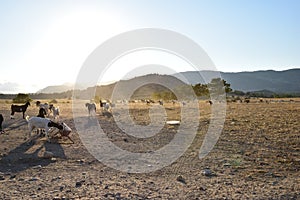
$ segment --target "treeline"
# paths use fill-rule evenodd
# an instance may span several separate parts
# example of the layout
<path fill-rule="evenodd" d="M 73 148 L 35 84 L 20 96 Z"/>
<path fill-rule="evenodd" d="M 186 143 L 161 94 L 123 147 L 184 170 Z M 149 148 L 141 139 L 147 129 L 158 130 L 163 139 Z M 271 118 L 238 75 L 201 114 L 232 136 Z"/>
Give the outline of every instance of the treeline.
<path fill-rule="evenodd" d="M 49 94 L 43 93 L 30 93 L 26 94 L 22 93 L 16 94 L 0 94 L 0 99 L 7 99 L 12 100 L 17 103 L 18 99 L 30 100 L 35 99 L 55 99 L 53 98 L 62 99 L 71 99 L 73 94 L 73 91 L 71 90 L 69 91 L 68 91 L 60 93 L 53 93 Z M 23 101 L 19 103 L 21 103 L 24 101 L 22 100 L 20 101 Z"/>
<path fill-rule="evenodd" d="M 157 99 L 168 100 L 177 99 L 175 94 L 179 94 L 182 96 L 186 95 L 187 96 L 190 94 L 186 94 L 190 87 L 192 88 L 195 95 L 199 98 L 208 98 L 210 94 L 220 95 L 232 92 L 232 90 L 229 83 L 228 83 L 224 80 L 220 78 L 213 78 L 210 83 L 206 84 L 203 84 L 199 83 L 194 85 L 188 86 L 190 85 L 183 86 L 179 88 L 176 88 L 174 92 L 173 92 L 169 90 L 161 92 L 157 92 L 153 93 L 152 98 Z"/>
<path fill-rule="evenodd" d="M 234 91 L 229 93 L 229 95 L 236 96 L 245 96 L 250 97 L 267 98 L 287 98 L 300 97 L 300 92 L 298 93 L 277 93 L 267 90 L 257 91 L 245 92 L 236 90 Z"/>

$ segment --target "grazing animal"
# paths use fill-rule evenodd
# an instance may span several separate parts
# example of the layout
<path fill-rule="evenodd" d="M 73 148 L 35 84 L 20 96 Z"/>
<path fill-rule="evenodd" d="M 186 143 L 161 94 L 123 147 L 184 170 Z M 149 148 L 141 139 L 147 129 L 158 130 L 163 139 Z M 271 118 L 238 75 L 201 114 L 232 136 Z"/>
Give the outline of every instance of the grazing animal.
<path fill-rule="evenodd" d="M 69 136 L 72 130 L 68 125 L 63 122 L 62 125 L 63 125 L 63 129 L 61 131 L 60 129 L 58 133 L 60 133 L 61 137 L 66 137 L 70 140 L 71 140 L 74 145 L 74 141 L 69 137 L 71 136 Z"/>
<path fill-rule="evenodd" d="M 49 112 L 49 107 L 50 107 L 48 103 L 44 103 L 43 105 L 40 101 L 37 101 L 36 104 L 36 106 L 40 108 L 44 108 L 47 114 L 48 117 L 50 113 Z"/>
<path fill-rule="evenodd" d="M 45 118 L 45 117 L 47 114 L 46 110 L 44 108 L 40 108 L 39 111 L 39 115 L 38 113 L 37 117 Z"/>
<path fill-rule="evenodd" d="M 46 137 L 47 135 L 47 139 L 49 142 L 49 134 L 48 134 L 51 127 L 54 127 L 60 130 L 63 130 L 64 128 L 63 124 L 61 123 L 56 123 L 47 118 L 35 117 L 31 117 L 30 119 L 28 115 L 26 118 L 26 119 L 28 123 L 29 133 L 29 138 L 31 138 L 31 134 L 32 132 L 35 128 L 38 129 L 38 128 L 45 129 Z"/>
<path fill-rule="evenodd" d="M 3 116 L 4 115 L 0 114 L 0 134 L 4 132 L 2 128 L 2 124 L 4 120 Z"/>
<path fill-rule="evenodd" d="M 86 103 L 85 105 L 88 109 L 89 114 L 91 117 L 92 113 L 96 113 L 96 104 L 94 103 Z"/>
<path fill-rule="evenodd" d="M 159 102 L 159 105 L 163 106 L 163 104 L 164 104 L 162 100 L 157 101 Z"/>
<path fill-rule="evenodd" d="M 110 103 L 111 102 L 105 101 L 100 100 L 100 106 L 104 112 L 111 112 L 111 108 L 115 105 Z"/>
<path fill-rule="evenodd" d="M 26 104 L 19 106 L 21 105 L 16 105 L 12 104 L 11 107 L 11 119 L 14 119 L 14 117 L 13 117 L 15 112 L 22 112 L 23 114 L 23 119 L 25 119 L 25 113 L 27 109 L 27 108 L 30 104 L 30 102 L 26 102 Z"/>
<path fill-rule="evenodd" d="M 60 110 L 58 106 L 56 107 L 55 108 L 53 104 L 50 104 L 49 109 L 51 111 L 52 111 L 54 119 L 55 119 L 59 118 L 60 112 Z"/>

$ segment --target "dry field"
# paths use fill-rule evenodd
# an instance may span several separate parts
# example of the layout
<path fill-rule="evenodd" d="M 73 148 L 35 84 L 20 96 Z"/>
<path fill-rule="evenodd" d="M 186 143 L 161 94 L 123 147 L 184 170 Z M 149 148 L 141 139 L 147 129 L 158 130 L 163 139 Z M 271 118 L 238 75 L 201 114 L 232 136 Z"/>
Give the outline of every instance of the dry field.
<path fill-rule="evenodd" d="M 1 99 L 0 112 L 5 116 L 4 127 L 6 132 L 0 136 L 0 199 L 300 199 L 300 98 L 293 101 L 282 101 L 267 103 L 252 102 L 248 103 L 228 103 L 225 124 L 221 135 L 214 149 L 203 159 L 198 158 L 199 149 L 210 122 L 210 105 L 206 102 L 200 102 L 199 128 L 195 139 L 184 155 L 171 165 L 157 171 L 149 173 L 127 173 L 118 171 L 107 166 L 98 161 L 90 154 L 82 143 L 75 129 L 72 113 L 72 104 L 66 101 L 57 103 L 61 110 L 61 120 L 67 123 L 73 130 L 72 135 L 75 145 L 64 139 L 53 139 L 50 144 L 42 137 L 36 139 L 34 144 L 28 146 L 23 138 L 28 131 L 27 123 L 19 112 L 15 114 L 16 119 L 10 120 L 10 105 Z M 112 117 L 100 113 L 98 103 L 97 120 L 103 125 L 110 140 L 123 149 L 134 152 L 147 152 L 160 148 L 169 142 L 176 133 L 176 127 L 166 126 L 154 137 L 147 139 L 139 139 L 128 136 L 117 127 Z M 144 125 L 149 124 L 149 106 L 142 104 L 135 104 L 130 107 L 130 113 L 137 124 Z M 178 105 L 166 104 L 166 111 L 169 119 L 180 119 L 180 109 Z M 37 115 L 38 111 L 35 105 L 31 105 L 26 113 L 30 116 Z M 53 153 L 54 157 L 50 159 L 42 157 L 45 150 Z M 82 114 L 87 117 L 87 112 Z"/>

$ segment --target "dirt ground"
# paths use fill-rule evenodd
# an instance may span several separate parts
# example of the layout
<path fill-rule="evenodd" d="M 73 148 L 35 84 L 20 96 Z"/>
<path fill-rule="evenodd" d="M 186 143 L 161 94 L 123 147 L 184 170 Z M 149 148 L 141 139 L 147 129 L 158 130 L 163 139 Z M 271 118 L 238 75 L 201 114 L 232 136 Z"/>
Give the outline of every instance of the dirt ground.
<path fill-rule="evenodd" d="M 5 133 L 0 135 L 0 199 L 300 199 L 300 99 L 289 100 L 289 99 L 268 102 L 228 103 L 225 124 L 219 140 L 212 151 L 203 159 L 199 159 L 198 155 L 201 144 L 210 122 L 210 112 L 211 106 L 205 101 L 199 102 L 200 110 L 199 125 L 197 134 L 192 144 L 186 152 L 173 164 L 151 173 L 128 173 L 119 171 L 106 166 L 94 158 L 83 145 L 75 128 L 72 112 L 72 105 L 70 101 L 59 101 L 56 105 L 60 106 L 61 112 L 60 119 L 66 123 L 73 129 L 71 137 L 76 143 L 72 145 L 68 139 L 52 139 L 51 143 L 47 142 L 45 137 L 37 137 L 34 144 L 28 146 L 24 138 L 28 131 L 27 123 L 19 112 L 15 114 L 15 119 L 10 119 L 10 104 L 1 99 L 0 111 L 5 117 L 4 125 Z M 106 126 L 107 136 L 120 147 L 133 152 L 143 152 L 160 148 L 171 140 L 176 132 L 176 128 L 166 126 L 160 131 L 159 136 L 143 140 L 127 136 L 117 127 L 111 116 L 101 114 L 98 103 L 96 119 Z M 149 121 L 149 105 L 139 103 L 131 106 L 130 114 L 137 124 L 146 125 Z M 169 103 L 164 105 L 169 119 L 180 119 L 180 106 Z M 38 111 L 36 105 L 31 105 L 26 113 L 30 116 L 37 115 Z M 49 151 L 53 153 L 53 158 L 44 158 L 44 151 Z M 82 114 L 87 117 L 87 112 Z"/>

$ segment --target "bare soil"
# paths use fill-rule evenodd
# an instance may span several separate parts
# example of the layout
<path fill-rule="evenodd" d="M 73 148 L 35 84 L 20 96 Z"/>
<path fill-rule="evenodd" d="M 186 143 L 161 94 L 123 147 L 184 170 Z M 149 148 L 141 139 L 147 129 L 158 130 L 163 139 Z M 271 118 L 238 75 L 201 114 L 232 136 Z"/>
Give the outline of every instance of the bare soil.
<path fill-rule="evenodd" d="M 0 106 L 0 112 L 5 118 L 4 125 L 5 133 L 0 135 L 0 199 L 300 199 L 300 98 L 293 101 L 286 100 L 267 103 L 252 101 L 248 103 L 228 103 L 225 124 L 221 135 L 213 150 L 203 159 L 199 159 L 198 155 L 201 144 L 210 122 L 210 105 L 202 100 L 199 104 L 200 108 L 199 126 L 197 135 L 189 149 L 174 163 L 157 171 L 149 173 L 131 173 L 121 172 L 104 165 L 93 157 L 83 145 L 75 128 L 72 113 L 72 103 L 58 101 L 61 112 L 60 120 L 66 123 L 73 129 L 71 137 L 76 144 L 72 144 L 68 139 L 61 139 L 53 138 L 50 144 L 44 137 L 36 137 L 34 144 L 28 146 L 24 138 L 28 131 L 27 123 L 19 112 L 15 114 L 15 119 L 10 119 L 10 104 L 3 101 Z M 157 149 L 168 143 L 176 133 L 176 128 L 166 126 L 154 137 L 148 140 L 143 140 L 128 136 L 117 127 L 112 116 L 97 111 L 96 119 L 102 124 L 106 126 L 106 135 L 118 146 L 131 152 L 146 152 Z M 144 125 L 149 124 L 149 105 L 139 103 L 130 105 L 130 114 L 137 124 Z M 164 105 L 169 119 L 180 119 L 180 106 L 170 103 Z M 35 105 L 31 105 L 26 113 L 30 116 L 37 115 L 38 111 Z M 44 151 L 49 151 L 53 153 L 53 158 L 44 158 Z M 85 118 L 88 112 L 82 114 Z"/>

